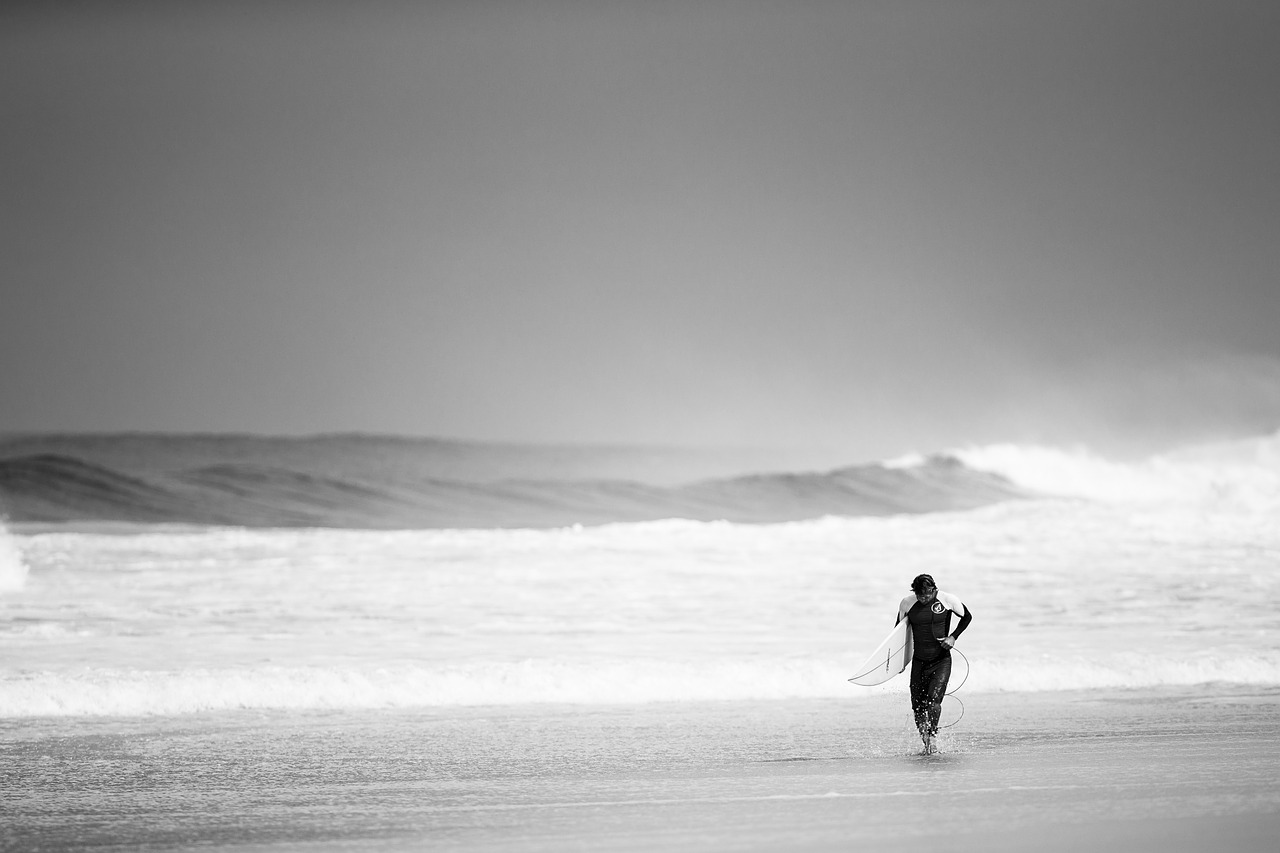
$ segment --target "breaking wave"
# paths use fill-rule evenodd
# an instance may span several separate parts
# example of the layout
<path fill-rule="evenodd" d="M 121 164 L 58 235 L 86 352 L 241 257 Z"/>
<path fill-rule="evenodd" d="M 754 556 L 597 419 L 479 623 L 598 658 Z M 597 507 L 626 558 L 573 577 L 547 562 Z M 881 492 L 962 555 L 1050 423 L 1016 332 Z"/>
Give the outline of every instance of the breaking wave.
<path fill-rule="evenodd" d="M 375 529 L 554 527 L 668 519 L 770 523 L 834 516 L 870 516 L 972 509 L 1005 501 L 1050 496 L 1110 502 L 1213 502 L 1264 508 L 1280 507 L 1280 432 L 1260 438 L 1201 446 L 1127 462 L 1109 460 L 1087 449 L 998 444 L 821 471 L 712 477 L 677 483 L 652 481 L 612 461 L 596 465 L 564 456 L 564 450 L 529 448 L 516 460 L 508 448 L 351 436 L 252 440 L 241 437 L 120 436 L 13 441 L 0 446 L 0 508 L 14 522 L 106 522 Z"/>
<path fill-rule="evenodd" d="M 1112 503 L 1205 503 L 1230 504 L 1242 508 L 1270 509 L 1280 506 L 1280 432 L 1265 437 L 1197 446 L 1132 462 L 1114 462 L 1083 448 L 1068 449 L 1007 444 L 953 450 L 952 455 L 973 469 L 999 475 L 1024 489 L 1050 495 L 1083 498 Z"/>

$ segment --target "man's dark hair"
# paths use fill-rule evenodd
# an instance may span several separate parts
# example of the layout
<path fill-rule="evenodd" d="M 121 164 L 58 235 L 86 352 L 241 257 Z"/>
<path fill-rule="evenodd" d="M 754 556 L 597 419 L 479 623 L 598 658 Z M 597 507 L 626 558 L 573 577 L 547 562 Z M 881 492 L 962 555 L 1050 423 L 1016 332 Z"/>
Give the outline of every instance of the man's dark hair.
<path fill-rule="evenodd" d="M 920 574 L 912 580 L 911 587 L 914 592 L 918 594 L 923 592 L 926 588 L 932 588 L 936 589 L 937 585 L 931 575 L 927 574 Z"/>

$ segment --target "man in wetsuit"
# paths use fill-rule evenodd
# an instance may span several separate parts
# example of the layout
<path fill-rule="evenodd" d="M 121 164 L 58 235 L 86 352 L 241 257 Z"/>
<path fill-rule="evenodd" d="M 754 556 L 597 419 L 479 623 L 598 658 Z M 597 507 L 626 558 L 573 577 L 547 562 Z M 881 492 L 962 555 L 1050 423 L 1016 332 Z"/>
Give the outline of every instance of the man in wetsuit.
<path fill-rule="evenodd" d="M 937 753 L 936 739 L 941 712 L 941 706 L 951 672 L 951 649 L 972 618 L 967 606 L 956 596 L 939 590 L 930 574 L 921 574 L 912 581 L 913 594 L 904 598 L 900 605 L 898 620 L 908 619 L 913 642 L 913 655 L 910 682 L 911 703 L 915 721 L 923 741 L 925 754 Z M 959 617 L 955 628 L 951 631 L 952 613 Z"/>

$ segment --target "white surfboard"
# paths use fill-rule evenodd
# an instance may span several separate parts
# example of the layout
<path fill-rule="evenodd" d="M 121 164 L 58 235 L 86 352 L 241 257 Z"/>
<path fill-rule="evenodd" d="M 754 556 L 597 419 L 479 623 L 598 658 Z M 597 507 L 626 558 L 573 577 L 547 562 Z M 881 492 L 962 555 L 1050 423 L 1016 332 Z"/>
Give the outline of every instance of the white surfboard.
<path fill-rule="evenodd" d="M 876 685 L 885 682 L 902 672 L 910 662 L 913 652 L 908 620 L 904 619 L 899 622 L 856 671 L 856 675 L 848 680 L 853 683 L 866 686 Z"/>

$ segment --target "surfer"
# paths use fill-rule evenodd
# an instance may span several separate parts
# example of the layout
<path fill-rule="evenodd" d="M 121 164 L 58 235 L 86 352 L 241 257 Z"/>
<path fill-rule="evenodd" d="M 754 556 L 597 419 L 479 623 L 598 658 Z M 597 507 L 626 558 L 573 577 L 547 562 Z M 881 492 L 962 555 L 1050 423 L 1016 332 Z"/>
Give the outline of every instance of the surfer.
<path fill-rule="evenodd" d="M 968 608 L 957 596 L 939 590 L 931 575 L 921 573 L 911 583 L 913 593 L 901 601 L 897 621 L 908 620 L 914 646 L 910 679 L 910 693 L 914 719 L 923 741 L 925 754 L 937 753 L 936 741 L 942 704 L 950 675 L 952 663 L 950 651 L 961 633 L 968 627 L 972 617 Z M 953 613 L 959 618 L 953 631 L 950 627 Z"/>

